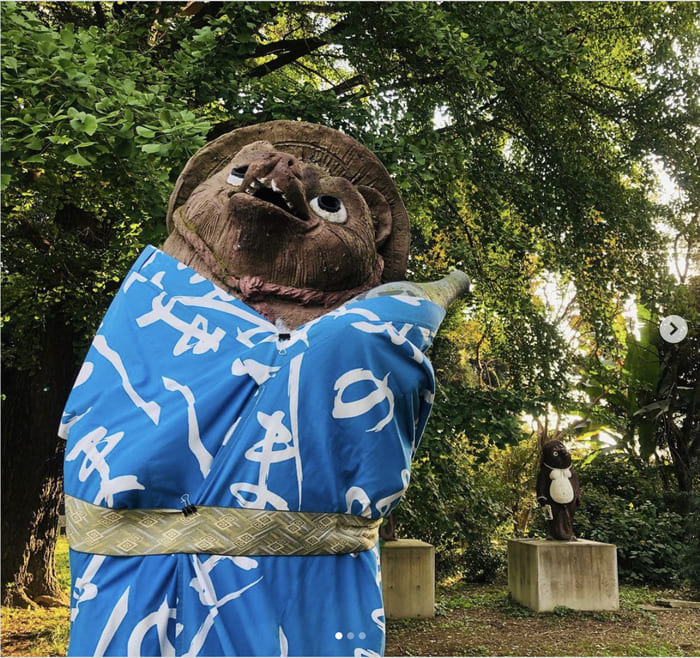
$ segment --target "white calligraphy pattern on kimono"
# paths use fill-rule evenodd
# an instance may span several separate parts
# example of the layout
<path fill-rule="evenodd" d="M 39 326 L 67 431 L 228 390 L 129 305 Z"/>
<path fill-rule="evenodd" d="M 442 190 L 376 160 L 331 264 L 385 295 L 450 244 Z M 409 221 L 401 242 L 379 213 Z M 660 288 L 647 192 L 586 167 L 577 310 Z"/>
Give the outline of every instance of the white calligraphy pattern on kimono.
<path fill-rule="evenodd" d="M 182 508 L 186 504 L 277 510 L 347 513 L 375 519 L 389 514 L 409 485 L 411 460 L 427 420 L 434 394 L 433 372 L 424 354 L 443 317 L 442 309 L 423 299 L 381 296 L 348 303 L 282 337 L 269 321 L 198 274 L 151 246 L 137 260 L 106 314 L 67 403 L 58 433 L 67 440 L 64 487 L 69 495 L 108 508 Z M 377 549 L 351 555 L 238 557 L 195 554 L 107 557 L 71 551 L 72 596 L 70 655 L 377 655 L 383 652 L 385 627 Z"/>

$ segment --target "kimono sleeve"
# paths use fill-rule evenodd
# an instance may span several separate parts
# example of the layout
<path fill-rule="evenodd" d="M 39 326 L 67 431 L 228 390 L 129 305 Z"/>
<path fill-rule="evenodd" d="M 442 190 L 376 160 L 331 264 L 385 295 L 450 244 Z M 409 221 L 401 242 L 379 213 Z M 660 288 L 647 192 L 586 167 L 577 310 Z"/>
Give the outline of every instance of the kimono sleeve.
<path fill-rule="evenodd" d="M 335 498 L 333 507 L 335 511 L 375 518 L 387 516 L 400 500 L 409 484 L 411 463 L 430 413 L 434 396 L 434 374 L 424 351 L 429 345 L 434 331 L 419 322 L 420 316 L 401 306 L 402 302 L 384 298 L 362 309 L 370 312 L 355 318 L 351 313 L 327 334 L 322 344 L 307 352 L 301 370 L 308 375 L 303 382 L 302 417 L 310 421 L 300 434 L 303 454 L 305 490 L 315 489 L 313 497 L 324 497 L 321 481 L 327 486 L 325 494 Z M 321 478 L 307 479 L 306 473 L 324 473 Z"/>

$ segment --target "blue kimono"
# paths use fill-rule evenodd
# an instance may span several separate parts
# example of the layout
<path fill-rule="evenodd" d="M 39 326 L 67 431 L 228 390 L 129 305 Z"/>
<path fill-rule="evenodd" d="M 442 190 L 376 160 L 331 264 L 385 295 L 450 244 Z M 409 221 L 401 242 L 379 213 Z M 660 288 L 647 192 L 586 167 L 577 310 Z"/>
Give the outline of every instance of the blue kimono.
<path fill-rule="evenodd" d="M 81 501 L 113 510 L 163 508 L 177 511 L 187 505 L 335 513 L 375 519 L 389 515 L 409 485 L 411 460 L 427 420 L 434 395 L 434 373 L 425 355 L 445 312 L 431 301 L 397 295 L 352 301 L 284 335 L 260 314 L 155 247 L 147 247 L 129 272 L 100 326 L 66 405 L 59 433 L 66 440 L 65 493 Z M 376 655 L 384 652 L 384 621 L 378 548 L 355 553 L 305 556 L 278 555 L 248 556 L 210 554 L 203 552 L 117 556 L 71 551 L 72 596 L 70 655 L 193 655 L 210 656 L 257 655 Z"/>

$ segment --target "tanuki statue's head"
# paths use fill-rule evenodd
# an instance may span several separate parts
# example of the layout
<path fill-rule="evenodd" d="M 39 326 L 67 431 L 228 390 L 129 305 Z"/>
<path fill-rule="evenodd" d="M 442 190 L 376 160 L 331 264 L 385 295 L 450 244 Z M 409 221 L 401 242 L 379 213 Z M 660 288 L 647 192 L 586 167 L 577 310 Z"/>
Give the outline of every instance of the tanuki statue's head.
<path fill-rule="evenodd" d="M 189 160 L 177 182 L 168 207 L 169 236 L 162 249 L 275 321 L 281 318 L 290 329 L 320 315 L 381 282 L 404 279 L 409 243 L 409 221 L 404 205 L 384 166 L 371 151 L 350 137 L 330 128 L 302 122 L 276 121 L 233 130 L 205 146 Z"/>
<path fill-rule="evenodd" d="M 570 467 L 572 462 L 571 455 L 565 444 L 558 440 L 553 440 L 546 443 L 543 447 L 542 459 L 543 463 L 551 469 L 565 469 Z"/>

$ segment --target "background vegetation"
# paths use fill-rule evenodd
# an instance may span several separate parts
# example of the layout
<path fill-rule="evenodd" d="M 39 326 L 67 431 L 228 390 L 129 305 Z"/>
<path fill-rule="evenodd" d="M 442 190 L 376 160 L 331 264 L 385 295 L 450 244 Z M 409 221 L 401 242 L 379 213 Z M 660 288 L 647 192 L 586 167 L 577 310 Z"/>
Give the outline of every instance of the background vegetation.
<path fill-rule="evenodd" d="M 129 264 L 143 245 L 164 240 L 166 199 L 186 159 L 207 140 L 240 125 L 280 118 L 326 123 L 357 138 L 376 152 L 394 175 L 412 216 L 411 278 L 432 278 L 457 265 L 472 277 L 475 292 L 448 319 L 432 351 L 440 387 L 398 528 L 437 544 L 440 569 L 487 581 L 498 572 L 503 538 L 535 531 L 531 479 L 541 441 L 556 436 L 577 444 L 585 505 L 580 514 L 581 535 L 620 542 L 621 574 L 635 580 L 675 578 L 684 563 L 696 584 L 699 572 L 697 495 L 700 447 L 699 326 L 698 21 L 698 3 L 354 3 L 328 2 L 184 3 L 2 3 L 3 470 L 2 561 L 4 602 L 26 604 L 42 595 L 62 596 L 53 569 L 62 454 L 54 435 L 62 407 L 87 344 Z M 673 312 L 689 320 L 690 334 L 675 346 L 658 339 L 658 319 Z M 671 201 L 659 195 L 660 163 L 679 191 Z M 606 437 L 614 437 L 616 454 L 610 457 Z"/>

